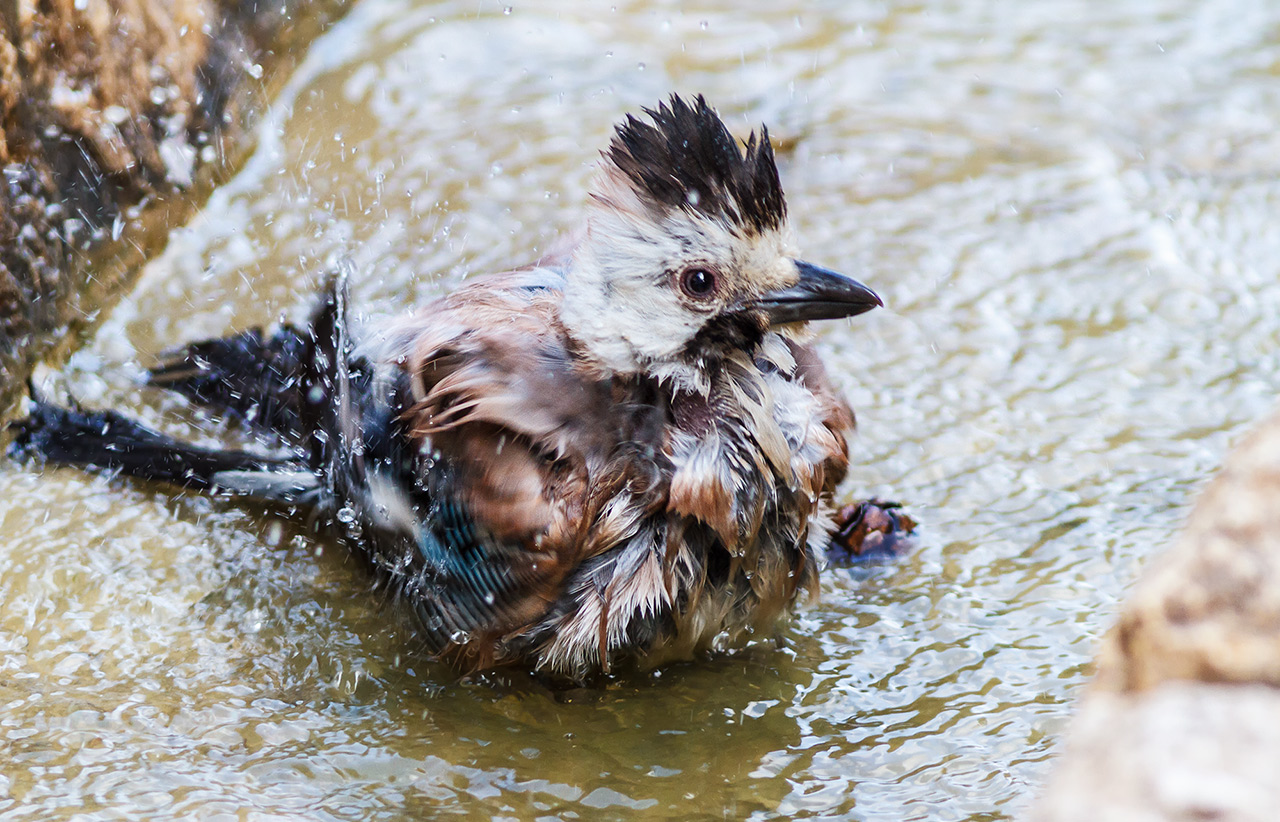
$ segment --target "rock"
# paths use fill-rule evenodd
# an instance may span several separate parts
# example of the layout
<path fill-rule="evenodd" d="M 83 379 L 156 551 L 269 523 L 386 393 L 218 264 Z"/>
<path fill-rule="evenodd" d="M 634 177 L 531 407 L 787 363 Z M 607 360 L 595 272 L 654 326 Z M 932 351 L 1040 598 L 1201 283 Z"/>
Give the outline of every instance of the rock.
<path fill-rule="evenodd" d="M 1093 822 L 1153 822 L 1224 820 L 1274 821 L 1280 811 L 1280 696 L 1269 686 L 1168 682 L 1142 694 L 1103 692 L 1090 693 L 1073 725 L 1068 746 L 1057 766 L 1048 790 L 1031 816 L 1039 821 L 1086 820 Z"/>
<path fill-rule="evenodd" d="M 343 1 L 259 3 L 225 0 L 0 0 L 0 413 L 11 404 L 32 364 L 70 331 L 85 327 L 123 286 L 168 229 L 184 218 L 215 181 L 225 177 L 245 148 L 252 115 L 262 103 L 264 65 L 279 70 L 293 53 L 335 16 Z"/>
<path fill-rule="evenodd" d="M 1031 817 L 1040 820 L 1272 820 L 1280 816 L 1280 419 L 1279 414 L 1264 422 L 1238 445 L 1196 503 L 1186 527 L 1172 549 L 1143 572 L 1099 654 L 1098 674 L 1082 701 L 1057 768 Z"/>
<path fill-rule="evenodd" d="M 1115 690 L 1144 690 L 1167 680 L 1262 683 L 1280 687 L 1280 417 L 1273 417 L 1239 443 L 1220 473 L 1199 498 L 1186 528 L 1172 550 L 1149 568 L 1136 585 L 1102 651 L 1099 662 L 1098 685 Z"/>

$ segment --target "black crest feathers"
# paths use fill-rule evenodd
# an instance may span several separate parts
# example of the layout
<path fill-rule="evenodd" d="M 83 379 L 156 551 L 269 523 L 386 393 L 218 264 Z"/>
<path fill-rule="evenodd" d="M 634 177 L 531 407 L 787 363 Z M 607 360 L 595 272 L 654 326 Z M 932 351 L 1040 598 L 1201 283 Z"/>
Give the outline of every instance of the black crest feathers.
<path fill-rule="evenodd" d="M 644 109 L 654 124 L 645 123 L 630 115 L 617 127 L 615 136 L 606 154 L 607 159 L 628 178 L 641 196 L 659 209 L 684 208 L 729 220 L 740 228 L 757 233 L 780 227 L 785 218 L 785 203 L 767 129 L 762 129 L 759 141 L 753 132 L 743 150 L 700 94 L 691 106 L 675 94 L 668 104 L 660 104 L 657 110 Z"/>

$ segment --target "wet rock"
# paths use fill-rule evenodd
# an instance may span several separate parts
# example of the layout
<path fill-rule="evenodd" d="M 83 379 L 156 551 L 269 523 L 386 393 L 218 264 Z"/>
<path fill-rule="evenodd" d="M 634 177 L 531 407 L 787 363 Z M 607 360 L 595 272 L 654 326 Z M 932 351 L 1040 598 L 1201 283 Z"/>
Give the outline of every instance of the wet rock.
<path fill-rule="evenodd" d="M 1241 441 L 1197 503 L 1185 530 L 1170 552 L 1145 570 L 1099 654 L 1097 678 L 1082 701 L 1058 767 L 1032 817 L 1042 820 L 1272 820 L 1280 813 L 1280 641 L 1280 418 L 1277 414 Z"/>
<path fill-rule="evenodd" d="M 6 0 L 0 3 L 0 411 L 11 404 L 32 363 L 68 332 L 85 327 L 122 286 L 167 229 L 182 219 L 243 152 L 253 112 L 262 104 L 264 67 L 282 69 L 297 46 L 315 36 L 343 5 L 343 0 L 290 0 L 269 4 L 220 0 Z"/>

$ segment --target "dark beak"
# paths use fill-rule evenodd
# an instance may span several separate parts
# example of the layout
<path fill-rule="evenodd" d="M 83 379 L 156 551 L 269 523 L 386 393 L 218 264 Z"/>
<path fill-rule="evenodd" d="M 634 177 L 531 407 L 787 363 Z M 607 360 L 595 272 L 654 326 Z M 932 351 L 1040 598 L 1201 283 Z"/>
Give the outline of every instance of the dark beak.
<path fill-rule="evenodd" d="M 866 312 L 884 304 L 878 295 L 859 281 L 802 261 L 794 261 L 801 277 L 794 286 L 769 292 L 754 303 L 766 312 L 771 325 L 850 317 Z"/>

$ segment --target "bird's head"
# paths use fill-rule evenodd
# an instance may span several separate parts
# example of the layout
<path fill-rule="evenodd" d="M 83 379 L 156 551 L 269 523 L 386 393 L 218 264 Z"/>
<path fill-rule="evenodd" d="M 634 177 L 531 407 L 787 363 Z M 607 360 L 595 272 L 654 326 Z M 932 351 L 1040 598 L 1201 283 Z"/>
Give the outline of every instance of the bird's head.
<path fill-rule="evenodd" d="M 645 374 L 689 390 L 707 391 L 710 373 L 731 349 L 753 347 L 771 327 L 857 315 L 882 304 L 876 294 L 858 281 L 796 259 L 790 245 L 785 203 L 767 131 L 751 136 L 743 149 L 700 95 L 690 105 L 674 94 L 669 102 L 646 112 L 653 124 L 628 116 L 604 154 L 591 194 L 586 235 L 573 254 L 561 313 L 568 330 L 590 357 L 615 374 Z"/>

